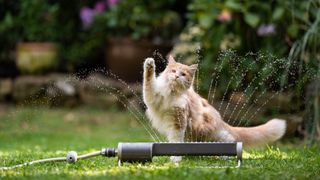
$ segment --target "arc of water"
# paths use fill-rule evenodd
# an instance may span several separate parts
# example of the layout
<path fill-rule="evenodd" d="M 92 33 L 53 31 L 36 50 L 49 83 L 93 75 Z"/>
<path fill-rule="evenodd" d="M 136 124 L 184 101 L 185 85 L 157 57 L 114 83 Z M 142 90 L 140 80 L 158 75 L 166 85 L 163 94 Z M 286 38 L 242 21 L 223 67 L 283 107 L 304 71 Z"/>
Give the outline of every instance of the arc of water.
<path fill-rule="evenodd" d="M 225 109 L 223 116 L 223 120 L 224 118 L 229 106 L 230 106 L 231 101 L 234 95 L 235 90 L 233 90 L 233 91 L 230 98 L 229 98 L 227 106 Z M 237 107 L 237 104 L 238 106 L 240 100 L 241 100 L 243 93 L 240 98 L 237 102 L 235 107 L 234 108 L 231 114 L 231 117 L 233 113 Z M 249 71 L 247 68 L 243 74 L 242 72 L 241 78 L 245 78 L 244 77 L 247 73 Z M 243 81 L 241 81 L 236 84 L 236 88 L 238 88 L 238 87 L 241 83 Z M 250 66 L 255 62 L 252 62 L 248 65 Z M 230 119 L 230 117 L 227 121 L 228 124 Z"/>
<path fill-rule="evenodd" d="M 145 118 L 140 111 L 141 110 L 139 110 L 134 106 L 132 104 L 132 102 L 130 102 L 127 100 L 132 106 L 133 107 L 135 111 L 135 113 L 136 111 L 141 118 L 142 116 L 142 120 L 145 120 L 143 121 L 147 122 Z M 148 126 L 160 142 L 160 139 L 155 131 L 148 122 L 147 124 Z M 127 98 L 123 93 L 119 91 L 115 88 L 111 87 L 107 87 L 118 92 L 123 98 L 127 99 Z M 141 120 L 138 118 L 136 118 L 137 121 L 145 127 L 145 126 Z M 118 102 L 120 102 L 125 106 L 123 107 L 127 107 L 128 108 L 126 104 L 124 102 L 120 101 Z M 126 87 L 131 87 L 127 84 L 128 83 L 122 82 L 126 84 Z M 136 96 L 140 101 L 140 99 L 136 94 Z M 133 93 L 135 94 L 132 89 L 131 88 L 132 92 Z M 120 100 L 118 97 L 117 100 Z M 104 83 L 102 82 L 100 81 L 100 83 Z M 147 128 L 146 130 L 148 131 Z"/>
<path fill-rule="evenodd" d="M 196 78 L 197 76 L 196 80 L 197 78 L 196 82 L 197 80 L 196 88 L 196 92 L 199 92 L 199 84 L 200 80 L 199 82 L 199 77 L 201 66 L 198 66 L 198 68 L 196 72 Z M 199 64 L 200 64 L 201 57 L 200 53 L 201 49 L 201 48 L 200 45 L 197 49 L 196 53 L 197 59 L 196 63 Z"/>
<path fill-rule="evenodd" d="M 134 117 L 144 128 L 149 134 L 151 137 L 152 135 L 153 140 L 155 141 L 156 138 L 159 143 L 161 140 L 153 128 L 147 122 L 147 127 L 144 122 L 146 122 L 144 117 L 138 109 L 127 99 L 127 103 L 126 103 L 120 99 L 117 95 L 111 92 L 108 93 L 112 94 L 125 108 L 127 108 L 129 111 Z M 127 105 L 128 102 L 131 106 L 131 107 Z M 125 98 L 127 98 L 123 95 L 120 95 Z M 142 120 L 140 119 L 142 116 Z M 136 114 L 137 112 L 138 114 L 138 115 Z M 150 131 L 151 129 L 151 133 Z"/>
<path fill-rule="evenodd" d="M 147 108 L 143 101 L 142 101 L 141 97 L 138 96 L 135 92 L 130 86 L 130 85 L 123 80 L 115 74 L 110 71 L 106 71 L 106 73 L 116 79 L 121 83 L 129 90 L 130 90 L 130 91 L 139 101 L 139 103 L 142 107 Z"/>
<path fill-rule="evenodd" d="M 224 119 L 230 105 L 231 101 L 233 98 L 235 91 L 234 89 L 229 99 L 226 107 L 222 116 L 223 120 Z M 238 83 L 237 81 L 236 88 L 241 84 L 240 80 Z M 227 122 L 228 124 L 229 120 L 229 118 Z M 243 75 L 242 77 L 244 77 Z"/>
<path fill-rule="evenodd" d="M 218 82 L 219 81 L 217 81 L 220 76 L 220 73 L 222 69 L 224 61 L 220 58 L 222 57 L 221 52 L 220 53 L 219 58 L 216 60 L 220 61 L 220 65 L 218 66 L 215 67 L 215 69 L 216 71 L 216 67 L 219 67 L 219 69 L 214 81 L 215 81 L 214 87 L 213 90 L 214 88 L 212 95 L 212 100 L 211 97 L 211 92 L 212 88 L 213 78 L 210 79 L 212 79 L 209 86 L 209 92 L 207 100 L 208 98 L 208 103 L 209 101 L 211 105 L 212 104 L 215 97 L 216 90 Z M 215 73 L 212 73 L 211 77 L 213 77 L 213 74 Z M 232 50 L 231 52 L 233 53 Z"/>
<path fill-rule="evenodd" d="M 210 101 L 211 95 L 211 90 L 214 79 L 213 81 L 213 74 L 215 73 L 212 73 L 211 77 L 211 81 L 210 82 L 208 94 L 207 98 L 208 102 L 212 102 Z M 215 93 L 215 92 L 214 91 L 214 93 Z"/>
<path fill-rule="evenodd" d="M 237 102 L 236 105 L 233 110 L 228 120 L 228 122 L 231 120 L 233 115 L 239 104 L 241 99 L 242 99 L 244 95 L 249 89 L 254 81 L 260 77 L 262 72 L 263 72 L 263 70 L 259 72 L 258 71 L 258 75 L 254 77 L 247 87 L 244 92 L 240 97 Z M 237 119 L 246 105 L 248 104 L 249 100 L 252 96 L 257 90 L 259 88 L 255 87 L 252 93 L 250 94 L 245 102 L 241 107 L 236 116 L 235 119 Z M 275 72 L 275 68 L 272 68 L 274 66 L 269 66 L 273 70 L 269 74 L 265 79 L 269 77 Z M 276 62 L 272 62 L 269 64 L 273 64 Z M 263 69 L 267 69 L 265 68 L 268 67 L 268 66 L 264 67 Z"/>
<path fill-rule="evenodd" d="M 231 78 L 228 83 L 227 86 L 227 87 L 223 95 L 221 102 L 219 106 L 218 111 L 220 111 L 224 100 L 230 85 L 232 80 L 234 79 L 232 78 Z"/>
<path fill-rule="evenodd" d="M 234 76 L 232 76 L 229 81 L 227 85 L 227 87 L 223 95 L 220 105 L 218 109 L 218 111 L 220 111 L 224 100 L 228 91 L 230 85 L 234 78 Z M 235 72 L 237 72 L 239 68 L 240 64 L 240 62 L 236 67 Z M 228 103 L 229 105 L 230 103 L 230 99 Z"/>
<path fill-rule="evenodd" d="M 266 90 L 264 91 L 255 99 L 253 104 L 249 106 L 251 107 L 247 108 L 247 109 L 242 117 L 241 119 L 240 117 L 240 120 L 237 124 L 238 127 L 242 122 L 244 119 L 244 118 L 250 111 L 255 105 L 256 100 L 263 96 L 266 92 Z"/>
<path fill-rule="evenodd" d="M 254 118 L 254 117 L 262 108 L 263 107 L 272 99 L 277 95 L 282 92 L 283 92 L 284 89 L 286 89 L 286 87 L 281 87 L 281 89 L 275 93 L 260 106 L 252 115 L 248 118 L 247 123 Z M 239 122 L 238 125 L 245 119 L 245 117 L 248 113 L 250 108 L 252 108 L 254 104 L 252 104 L 247 110 Z M 282 80 L 282 77 L 281 76 L 277 78 L 276 81 Z M 293 84 L 289 84 L 288 87 L 294 86 L 293 85 Z M 260 97 L 267 91 L 265 91 L 261 94 L 262 95 L 257 97 Z M 290 66 L 288 64 L 291 62 L 287 62 L 286 66 Z"/>
<path fill-rule="evenodd" d="M 135 113 L 128 107 L 127 107 L 126 103 L 125 103 L 121 100 L 115 95 L 113 93 L 109 93 L 111 94 L 126 108 L 129 110 L 129 111 L 134 117 L 144 128 L 151 137 L 152 137 L 153 141 L 161 142 L 159 141 L 161 141 L 156 135 L 156 139 L 153 135 L 144 124 L 144 123 L 140 121 L 139 117 L 137 117 Z"/>

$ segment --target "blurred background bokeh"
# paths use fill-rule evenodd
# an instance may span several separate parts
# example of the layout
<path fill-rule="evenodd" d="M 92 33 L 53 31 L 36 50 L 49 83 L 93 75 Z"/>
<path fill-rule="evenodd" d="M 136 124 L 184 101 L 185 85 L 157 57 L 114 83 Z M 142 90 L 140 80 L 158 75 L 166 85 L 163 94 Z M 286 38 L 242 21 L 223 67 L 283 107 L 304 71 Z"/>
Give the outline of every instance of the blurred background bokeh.
<path fill-rule="evenodd" d="M 9 106 L 23 106 L 74 107 L 85 105 L 111 110 L 125 111 L 128 104 L 143 110 L 144 106 L 141 100 L 142 65 L 144 58 L 151 56 L 155 58 L 158 73 L 165 67 L 167 54 L 171 53 L 181 62 L 188 64 L 199 63 L 200 67 L 196 79 L 196 89 L 212 103 L 229 123 L 237 125 L 252 125 L 259 124 L 274 116 L 282 117 L 288 120 L 288 136 L 308 139 L 313 141 L 320 140 L 320 41 L 320 4 L 319 0 L 295 1 L 290 0 L 280 1 L 268 0 L 264 1 L 254 0 L 165 0 L 161 1 L 139 0 L 55 0 L 0 0 L 0 108 L 4 109 Z"/>

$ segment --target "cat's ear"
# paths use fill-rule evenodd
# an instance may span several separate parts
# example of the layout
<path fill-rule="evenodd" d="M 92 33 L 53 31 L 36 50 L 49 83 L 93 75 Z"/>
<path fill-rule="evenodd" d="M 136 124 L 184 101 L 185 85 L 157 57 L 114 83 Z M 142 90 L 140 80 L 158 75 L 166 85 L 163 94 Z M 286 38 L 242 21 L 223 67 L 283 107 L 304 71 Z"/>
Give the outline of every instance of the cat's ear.
<path fill-rule="evenodd" d="M 193 64 L 189 66 L 193 74 L 195 73 L 198 67 L 198 64 Z"/>
<path fill-rule="evenodd" d="M 176 62 L 173 56 L 171 55 L 169 55 L 168 62 L 169 64 L 173 63 L 177 63 Z"/>

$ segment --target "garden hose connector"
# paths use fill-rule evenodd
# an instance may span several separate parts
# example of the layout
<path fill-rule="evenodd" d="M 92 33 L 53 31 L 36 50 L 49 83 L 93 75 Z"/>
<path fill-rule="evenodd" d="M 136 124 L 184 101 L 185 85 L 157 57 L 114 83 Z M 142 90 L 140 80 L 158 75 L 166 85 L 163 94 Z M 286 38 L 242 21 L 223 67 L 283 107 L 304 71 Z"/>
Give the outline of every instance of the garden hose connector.
<path fill-rule="evenodd" d="M 75 163 L 77 161 L 78 157 L 77 156 L 77 152 L 75 151 L 71 151 L 69 152 L 68 153 L 66 159 L 67 162 L 70 163 Z"/>
<path fill-rule="evenodd" d="M 116 157 L 117 155 L 117 150 L 114 148 L 105 148 L 101 150 L 101 155 L 108 157 Z"/>

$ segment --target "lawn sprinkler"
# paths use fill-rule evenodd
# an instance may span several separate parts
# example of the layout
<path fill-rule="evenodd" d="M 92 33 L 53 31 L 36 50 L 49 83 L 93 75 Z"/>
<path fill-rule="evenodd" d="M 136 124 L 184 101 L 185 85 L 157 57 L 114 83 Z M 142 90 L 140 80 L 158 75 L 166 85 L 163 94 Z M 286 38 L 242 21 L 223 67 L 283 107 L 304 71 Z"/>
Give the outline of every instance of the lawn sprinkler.
<path fill-rule="evenodd" d="M 101 155 L 107 157 L 118 157 L 118 166 L 122 166 L 122 162 L 128 162 L 132 163 L 137 162 L 152 162 L 152 158 L 156 156 L 236 156 L 237 160 L 237 164 L 236 168 L 240 167 L 242 159 L 242 142 L 198 142 L 176 143 L 167 143 L 139 142 L 131 143 L 127 142 L 118 143 L 118 148 L 104 148 L 100 151 L 93 152 L 91 153 L 78 156 L 76 152 L 72 151 L 68 152 L 67 157 L 60 157 L 37 160 L 21 164 L 8 167 L 0 167 L 0 170 L 12 169 L 15 168 L 40 163 L 56 161 L 66 161 L 69 163 L 74 163 L 80 159 L 84 159 L 92 157 Z"/>

